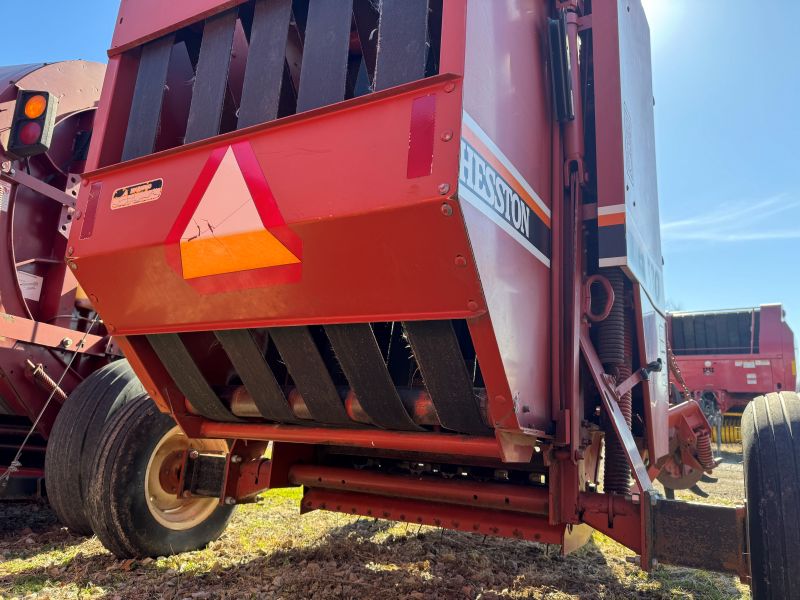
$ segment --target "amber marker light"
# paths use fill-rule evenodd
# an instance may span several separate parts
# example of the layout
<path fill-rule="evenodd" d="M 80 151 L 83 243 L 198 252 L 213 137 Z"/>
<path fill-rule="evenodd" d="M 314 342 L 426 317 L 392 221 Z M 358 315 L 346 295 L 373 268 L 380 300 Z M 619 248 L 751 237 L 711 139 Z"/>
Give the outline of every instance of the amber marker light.
<path fill-rule="evenodd" d="M 25 104 L 24 111 L 25 116 L 30 119 L 36 119 L 43 115 L 47 108 L 47 99 L 42 95 L 36 95 L 29 98 Z"/>

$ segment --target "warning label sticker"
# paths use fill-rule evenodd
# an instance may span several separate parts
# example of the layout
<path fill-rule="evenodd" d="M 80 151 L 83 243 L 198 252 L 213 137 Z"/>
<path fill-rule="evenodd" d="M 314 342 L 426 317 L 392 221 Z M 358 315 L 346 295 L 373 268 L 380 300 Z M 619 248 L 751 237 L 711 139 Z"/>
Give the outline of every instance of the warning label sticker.
<path fill-rule="evenodd" d="M 161 196 L 163 191 L 163 178 L 154 180 L 122 188 L 115 190 L 112 197 L 111 206 L 112 210 L 134 206 L 158 200 Z"/>
<path fill-rule="evenodd" d="M 40 299 L 44 278 L 40 276 L 22 271 L 17 271 L 19 283 L 23 297 L 29 300 L 38 302 Z"/>

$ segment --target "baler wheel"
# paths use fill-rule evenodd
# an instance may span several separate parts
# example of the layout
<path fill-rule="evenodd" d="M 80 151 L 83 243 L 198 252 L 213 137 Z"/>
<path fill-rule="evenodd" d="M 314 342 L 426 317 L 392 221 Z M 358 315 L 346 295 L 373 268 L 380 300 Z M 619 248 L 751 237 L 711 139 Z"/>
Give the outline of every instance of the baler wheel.
<path fill-rule="evenodd" d="M 57 416 L 47 446 L 45 458 L 45 477 L 48 499 L 59 520 L 76 534 L 91 535 L 92 530 L 85 508 L 85 486 L 91 475 L 91 463 L 105 422 L 123 405 L 143 392 L 142 386 L 130 366 L 127 360 L 119 360 L 104 366 L 90 375 L 73 390 Z"/>
<path fill-rule="evenodd" d="M 182 465 L 178 460 L 189 446 L 202 452 L 227 452 L 227 442 L 220 440 L 189 440 L 181 431 L 170 416 L 160 412 L 148 395 L 141 394 L 112 416 L 103 432 L 103 437 L 95 455 L 93 466 L 95 473 L 87 489 L 87 511 L 93 530 L 105 547 L 120 559 L 165 556 L 201 548 L 217 538 L 224 531 L 235 506 L 220 505 L 217 498 L 179 498 L 170 477 L 173 472 L 177 476 Z"/>
<path fill-rule="evenodd" d="M 747 502 L 747 525 L 752 578 L 751 587 L 755 600 L 800 599 L 800 570 L 796 567 L 800 562 L 800 514 L 797 509 L 800 504 L 800 397 L 794 392 L 780 392 L 758 397 L 746 407 L 742 420 L 744 467 Z"/>

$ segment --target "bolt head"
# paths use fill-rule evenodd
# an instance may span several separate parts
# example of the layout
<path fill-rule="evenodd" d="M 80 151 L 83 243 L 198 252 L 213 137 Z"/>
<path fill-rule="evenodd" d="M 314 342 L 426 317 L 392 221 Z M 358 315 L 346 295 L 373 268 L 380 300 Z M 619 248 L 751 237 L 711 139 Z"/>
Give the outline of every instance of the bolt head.
<path fill-rule="evenodd" d="M 70 246 L 68 249 L 67 253 L 70 257 L 71 256 L 74 254 L 74 247 Z"/>
<path fill-rule="evenodd" d="M 453 138 L 453 132 L 451 131 L 447 131 L 443 133 L 441 137 L 442 141 L 448 142 L 452 140 Z"/>
<path fill-rule="evenodd" d="M 449 217 L 453 215 L 453 208 L 448 203 L 444 203 L 441 208 L 441 211 L 444 216 Z"/>
<path fill-rule="evenodd" d="M 194 449 L 192 449 L 189 453 L 189 459 L 190 457 L 193 461 L 194 460 L 198 459 L 200 454 L 198 450 Z"/>
<path fill-rule="evenodd" d="M 71 339 L 69 338 L 63 338 L 60 343 L 61 346 L 65 348 L 69 348 L 72 344 L 73 343 Z"/>
<path fill-rule="evenodd" d="M 477 302 L 473 300 L 469 300 L 471 301 L 468 301 L 467 306 L 468 310 L 472 311 L 476 311 L 480 308 Z"/>
<path fill-rule="evenodd" d="M 70 262 L 68 264 L 70 269 L 73 270 L 73 271 L 78 269 L 78 264 L 72 261 L 68 261 Z"/>
<path fill-rule="evenodd" d="M 452 82 L 445 85 L 444 90 L 447 93 L 451 93 L 455 90 L 456 86 L 455 83 L 452 83 Z"/>
<path fill-rule="evenodd" d="M 243 459 L 242 458 L 241 456 L 237 455 L 233 455 L 230 460 L 231 460 L 232 463 L 237 464 L 241 463 Z"/>
<path fill-rule="evenodd" d="M 226 497 L 224 503 L 227 505 L 235 505 L 236 503 L 236 499 L 232 497 Z"/>
<path fill-rule="evenodd" d="M 465 257 L 461 255 L 457 255 L 455 259 L 455 265 L 458 267 L 466 267 L 467 265 L 467 261 Z"/>
<path fill-rule="evenodd" d="M 441 195 L 445 195 L 449 193 L 451 189 L 451 186 L 447 183 L 443 183 L 438 186 L 438 190 Z"/>

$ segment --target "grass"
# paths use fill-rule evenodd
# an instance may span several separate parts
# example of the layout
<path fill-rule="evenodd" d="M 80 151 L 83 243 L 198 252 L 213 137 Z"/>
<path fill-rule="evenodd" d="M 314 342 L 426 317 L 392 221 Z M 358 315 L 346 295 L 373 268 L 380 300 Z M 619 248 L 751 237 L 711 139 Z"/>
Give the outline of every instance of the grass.
<path fill-rule="evenodd" d="M 632 563 L 633 553 L 597 532 L 588 545 L 566 558 L 556 548 L 538 544 L 479 536 L 326 512 L 299 514 L 300 489 L 270 491 L 257 504 L 240 506 L 224 535 L 205 549 L 176 556 L 134 561 L 116 561 L 94 538 L 78 538 L 48 521 L 0 534 L 0 598 L 120 598 L 409 598 L 480 598 L 615 599 L 630 598 L 739 599 L 749 597 L 749 590 L 733 577 L 688 569 L 662 567 L 647 575 Z M 24 522 L 26 505 L 17 505 L 13 517 Z M 8 507 L 0 507 L 0 523 L 7 518 Z M 730 471 L 732 477 L 741 477 L 741 469 Z"/>

